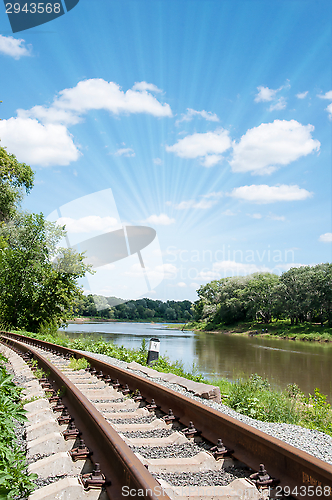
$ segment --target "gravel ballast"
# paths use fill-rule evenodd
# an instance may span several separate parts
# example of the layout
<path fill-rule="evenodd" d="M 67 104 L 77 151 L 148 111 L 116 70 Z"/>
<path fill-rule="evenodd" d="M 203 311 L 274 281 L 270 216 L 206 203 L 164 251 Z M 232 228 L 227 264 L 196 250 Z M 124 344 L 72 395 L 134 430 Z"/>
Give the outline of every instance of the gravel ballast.
<path fill-rule="evenodd" d="M 236 479 L 248 477 L 249 472 L 249 468 L 228 467 L 223 469 L 215 471 L 182 473 L 175 473 L 177 472 L 159 474 L 157 475 L 153 474 L 156 479 L 162 479 L 166 481 L 170 484 L 177 487 L 182 486 L 226 486 Z"/>
<path fill-rule="evenodd" d="M 332 465 L 332 437 L 317 430 L 307 429 L 294 424 L 262 422 L 241 414 L 223 404 L 207 400 L 193 395 L 193 393 L 188 391 L 176 384 L 167 382 L 157 378 L 151 378 L 139 371 L 135 371 L 127 368 L 127 363 L 105 355 L 93 353 L 85 351 L 78 351 L 82 353 L 126 370 L 127 371 L 148 379 L 158 384 L 173 390 L 242 422 L 303 451 Z M 132 432 L 128 437 L 134 437 Z"/>

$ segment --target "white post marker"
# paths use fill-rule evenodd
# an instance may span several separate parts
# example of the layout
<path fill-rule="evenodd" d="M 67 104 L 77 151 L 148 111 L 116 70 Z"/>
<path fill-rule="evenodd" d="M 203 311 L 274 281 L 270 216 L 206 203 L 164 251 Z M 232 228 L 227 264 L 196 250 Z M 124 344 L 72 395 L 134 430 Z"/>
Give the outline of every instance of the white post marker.
<path fill-rule="evenodd" d="M 150 365 L 153 361 L 157 361 L 159 356 L 160 344 L 160 340 L 157 338 L 151 338 L 150 340 L 148 353 L 147 364 Z"/>

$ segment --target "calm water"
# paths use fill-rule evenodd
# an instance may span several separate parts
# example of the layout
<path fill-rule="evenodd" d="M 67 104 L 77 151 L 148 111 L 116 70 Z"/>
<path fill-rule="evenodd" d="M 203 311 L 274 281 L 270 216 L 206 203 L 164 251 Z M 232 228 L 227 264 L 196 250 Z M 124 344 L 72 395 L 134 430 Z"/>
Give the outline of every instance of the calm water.
<path fill-rule="evenodd" d="M 91 336 L 101 338 L 105 341 L 111 341 L 118 345 L 133 348 L 140 347 L 143 337 L 148 341 L 152 337 L 158 337 L 161 342 L 160 353 L 169 357 L 172 361 L 181 360 L 187 370 L 191 370 L 194 362 L 199 371 L 208 377 L 219 376 L 233 380 L 242 375 L 248 375 L 255 373 L 267 378 L 276 387 L 283 388 L 289 383 L 297 383 L 305 393 L 312 392 L 317 387 L 332 400 L 332 344 L 307 343 L 299 341 L 278 340 L 207 333 L 182 332 L 178 330 L 170 330 L 161 324 L 125 323 L 101 323 L 97 324 L 69 325 L 65 330 L 68 336 L 73 337 L 81 336 L 86 337 Z"/>

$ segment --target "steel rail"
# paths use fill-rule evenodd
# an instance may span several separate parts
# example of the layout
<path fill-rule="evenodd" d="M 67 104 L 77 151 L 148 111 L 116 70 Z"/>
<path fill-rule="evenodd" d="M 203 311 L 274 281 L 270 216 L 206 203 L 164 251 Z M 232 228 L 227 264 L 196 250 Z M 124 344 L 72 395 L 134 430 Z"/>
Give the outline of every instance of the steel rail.
<path fill-rule="evenodd" d="M 0 332 L 15 338 L 30 342 L 43 348 L 53 349 L 64 354 L 68 353 L 76 358 L 84 357 L 93 367 L 114 379 L 119 379 L 121 384 L 127 384 L 133 390 L 139 390 L 147 400 L 155 399 L 157 405 L 167 414 L 170 407 L 183 424 L 188 425 L 189 421 L 193 421 L 196 428 L 200 430 L 203 437 L 215 444 L 220 437 L 226 446 L 234 450 L 233 456 L 255 470 L 259 470 L 259 464 L 263 463 L 270 474 L 279 479 L 282 486 L 289 486 L 291 490 L 298 489 L 300 498 L 307 499 L 314 497 L 308 487 L 313 486 L 330 487 L 330 497 L 332 497 L 332 466 L 321 460 L 280 440 L 270 436 L 233 418 L 185 396 L 130 372 L 106 363 L 84 353 L 71 349 L 17 334 Z M 300 490 L 301 485 L 304 489 Z"/>
<path fill-rule="evenodd" d="M 76 427 L 80 430 L 87 446 L 93 452 L 92 459 L 94 463 L 99 463 L 102 472 L 106 477 L 106 490 L 110 500 L 123 500 L 123 487 L 126 486 L 131 498 L 145 498 L 149 500 L 170 500 L 167 494 L 163 492 L 161 486 L 153 477 L 109 423 L 93 405 L 69 379 L 48 360 L 40 354 L 31 346 L 11 338 L 6 344 L 9 348 L 12 344 L 22 352 L 32 352 L 34 359 L 38 359 L 38 365 L 47 373 L 53 384 L 54 388 L 60 389 L 63 394 L 61 398 L 75 422 Z"/>

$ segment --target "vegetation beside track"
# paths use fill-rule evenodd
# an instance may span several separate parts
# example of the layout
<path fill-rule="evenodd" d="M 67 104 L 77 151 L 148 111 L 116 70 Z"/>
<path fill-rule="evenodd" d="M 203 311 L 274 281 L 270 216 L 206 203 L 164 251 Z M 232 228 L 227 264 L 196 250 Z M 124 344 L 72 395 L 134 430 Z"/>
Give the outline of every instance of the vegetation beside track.
<path fill-rule="evenodd" d="M 28 474 L 25 455 L 17 443 L 17 438 L 15 432 L 16 422 L 25 422 L 26 418 L 21 398 L 21 393 L 23 389 L 16 386 L 12 381 L 13 376 L 9 374 L 5 368 L 6 358 L 0 354 L 0 500 L 16 500 L 26 498 L 36 488 L 32 481 L 38 476 L 35 474 Z"/>
<path fill-rule="evenodd" d="M 243 414 L 261 421 L 296 424 L 306 428 L 318 430 L 332 436 L 332 415 L 331 406 L 327 401 L 327 397 L 316 389 L 314 394 L 304 395 L 296 384 L 289 384 L 284 391 L 279 391 L 271 387 L 269 382 L 256 374 L 251 375 L 249 379 L 240 379 L 234 382 L 224 379 L 207 380 L 200 374 L 194 365 L 192 372 L 186 372 L 181 361 L 173 363 L 165 356 L 160 356 L 158 361 L 153 368 L 162 372 L 173 373 L 191 380 L 208 384 L 212 383 L 220 388 L 224 404 Z M 146 366 L 147 356 L 147 344 L 144 339 L 139 349 L 130 349 L 99 340 L 94 340 L 81 338 L 77 339 L 71 339 L 61 332 L 54 334 L 47 333 L 39 334 L 19 332 L 24 335 L 71 348 L 95 353 L 104 354 L 126 362 L 135 361 Z"/>
<path fill-rule="evenodd" d="M 244 321 L 238 322 L 230 326 L 221 323 L 207 322 L 191 322 L 184 325 L 177 325 L 176 328 L 182 328 L 185 330 L 189 330 L 244 335 L 255 335 L 257 334 L 266 338 L 278 338 L 292 340 L 311 341 L 328 342 L 332 342 L 332 328 L 325 325 L 323 327 L 319 324 L 314 324 L 310 322 L 303 322 L 293 326 L 289 320 L 280 320 L 274 320 L 268 324 L 256 321 Z M 168 327 L 173 328 L 173 326 Z"/>

